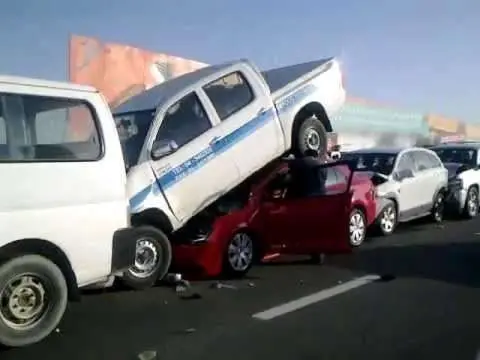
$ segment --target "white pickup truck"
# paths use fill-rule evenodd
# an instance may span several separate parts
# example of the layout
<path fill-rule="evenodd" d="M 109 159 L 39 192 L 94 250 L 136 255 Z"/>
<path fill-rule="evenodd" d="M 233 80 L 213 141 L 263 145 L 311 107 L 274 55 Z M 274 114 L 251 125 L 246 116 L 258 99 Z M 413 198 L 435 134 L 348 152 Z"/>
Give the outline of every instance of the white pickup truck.
<path fill-rule="evenodd" d="M 331 58 L 272 70 L 262 73 L 250 61 L 242 60 L 204 68 L 168 81 L 129 99 L 114 110 L 114 116 L 121 138 L 128 168 L 127 181 L 133 225 L 153 225 L 165 234 L 165 239 L 210 205 L 234 189 L 254 173 L 282 155 L 291 152 L 301 156 L 313 149 L 323 155 L 327 150 L 327 133 L 332 132 L 331 115 L 341 108 L 345 100 L 345 93 L 342 74 L 337 60 Z M 156 244 L 146 242 L 138 250 L 147 255 L 142 266 L 129 272 L 129 281 L 141 283 L 154 282 L 157 271 L 164 273 L 169 264 L 159 264 L 157 255 L 166 252 L 165 241 Z"/>
<path fill-rule="evenodd" d="M 81 288 L 100 282 L 122 273 L 134 264 L 137 244 L 159 236 L 159 232 L 151 227 L 129 228 L 130 216 L 126 185 L 126 171 L 119 137 L 110 111 L 101 94 L 93 88 L 56 82 L 0 76 L 0 344 L 11 347 L 25 346 L 40 341 L 57 327 L 66 309 L 67 301 L 79 299 Z"/>

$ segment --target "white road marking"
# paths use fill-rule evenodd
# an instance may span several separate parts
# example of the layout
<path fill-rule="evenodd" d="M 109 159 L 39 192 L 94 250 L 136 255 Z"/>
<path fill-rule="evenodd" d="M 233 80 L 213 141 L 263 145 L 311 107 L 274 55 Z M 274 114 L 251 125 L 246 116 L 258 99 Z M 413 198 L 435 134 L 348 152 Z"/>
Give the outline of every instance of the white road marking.
<path fill-rule="evenodd" d="M 283 304 L 252 315 L 253 318 L 264 320 L 270 320 L 274 318 L 300 309 L 315 303 L 335 296 L 359 287 L 363 286 L 380 279 L 380 276 L 376 275 L 368 275 L 364 276 L 318 292 Z"/>

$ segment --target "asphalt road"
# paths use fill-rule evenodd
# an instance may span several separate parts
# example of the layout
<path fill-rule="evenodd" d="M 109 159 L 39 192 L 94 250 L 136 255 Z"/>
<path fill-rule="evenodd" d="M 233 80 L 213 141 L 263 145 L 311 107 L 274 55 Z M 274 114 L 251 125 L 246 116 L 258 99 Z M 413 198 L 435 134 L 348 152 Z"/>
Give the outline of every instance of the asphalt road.
<path fill-rule="evenodd" d="M 105 291 L 86 295 L 81 303 L 72 305 L 57 332 L 41 343 L 28 348 L 10 350 L 0 353 L 1 360 L 63 359 L 110 360 L 136 359 L 141 352 L 154 351 L 159 360 L 206 359 L 210 360 L 263 359 L 289 360 L 352 359 L 475 359 L 480 347 L 480 219 L 469 221 L 450 221 L 441 226 L 420 222 L 404 226 L 390 238 L 375 238 L 354 254 L 328 258 L 324 265 L 309 264 L 301 261 L 256 267 L 248 279 L 226 282 L 232 287 L 214 288 L 211 281 L 194 282 L 190 298 L 182 298 L 171 288 L 162 285 L 145 292 Z M 263 320 L 252 317 L 272 308 L 273 319 Z M 379 275 L 378 279 L 371 277 L 365 279 L 364 275 Z M 294 310 L 310 301 L 308 306 Z M 288 306 L 276 307 L 292 301 Z"/>

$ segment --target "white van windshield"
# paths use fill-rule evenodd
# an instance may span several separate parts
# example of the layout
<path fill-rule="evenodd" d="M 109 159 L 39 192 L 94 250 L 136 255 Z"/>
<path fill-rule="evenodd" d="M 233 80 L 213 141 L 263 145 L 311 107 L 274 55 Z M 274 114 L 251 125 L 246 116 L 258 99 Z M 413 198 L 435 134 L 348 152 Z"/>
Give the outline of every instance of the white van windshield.
<path fill-rule="evenodd" d="M 137 164 L 139 156 L 149 129 L 154 117 L 156 111 L 153 110 L 139 112 L 126 114 L 119 114 L 114 116 L 115 122 L 122 146 L 127 169 Z"/>

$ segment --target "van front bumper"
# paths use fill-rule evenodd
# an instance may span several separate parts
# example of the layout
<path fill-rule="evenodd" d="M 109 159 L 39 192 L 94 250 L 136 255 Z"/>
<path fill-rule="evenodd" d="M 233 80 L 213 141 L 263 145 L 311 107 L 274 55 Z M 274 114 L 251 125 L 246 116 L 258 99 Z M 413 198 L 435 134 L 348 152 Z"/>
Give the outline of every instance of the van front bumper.
<path fill-rule="evenodd" d="M 115 231 L 113 236 L 112 247 L 111 272 L 114 273 L 126 270 L 128 268 L 133 265 L 135 261 L 136 247 L 137 237 L 134 228 L 125 228 Z"/>

